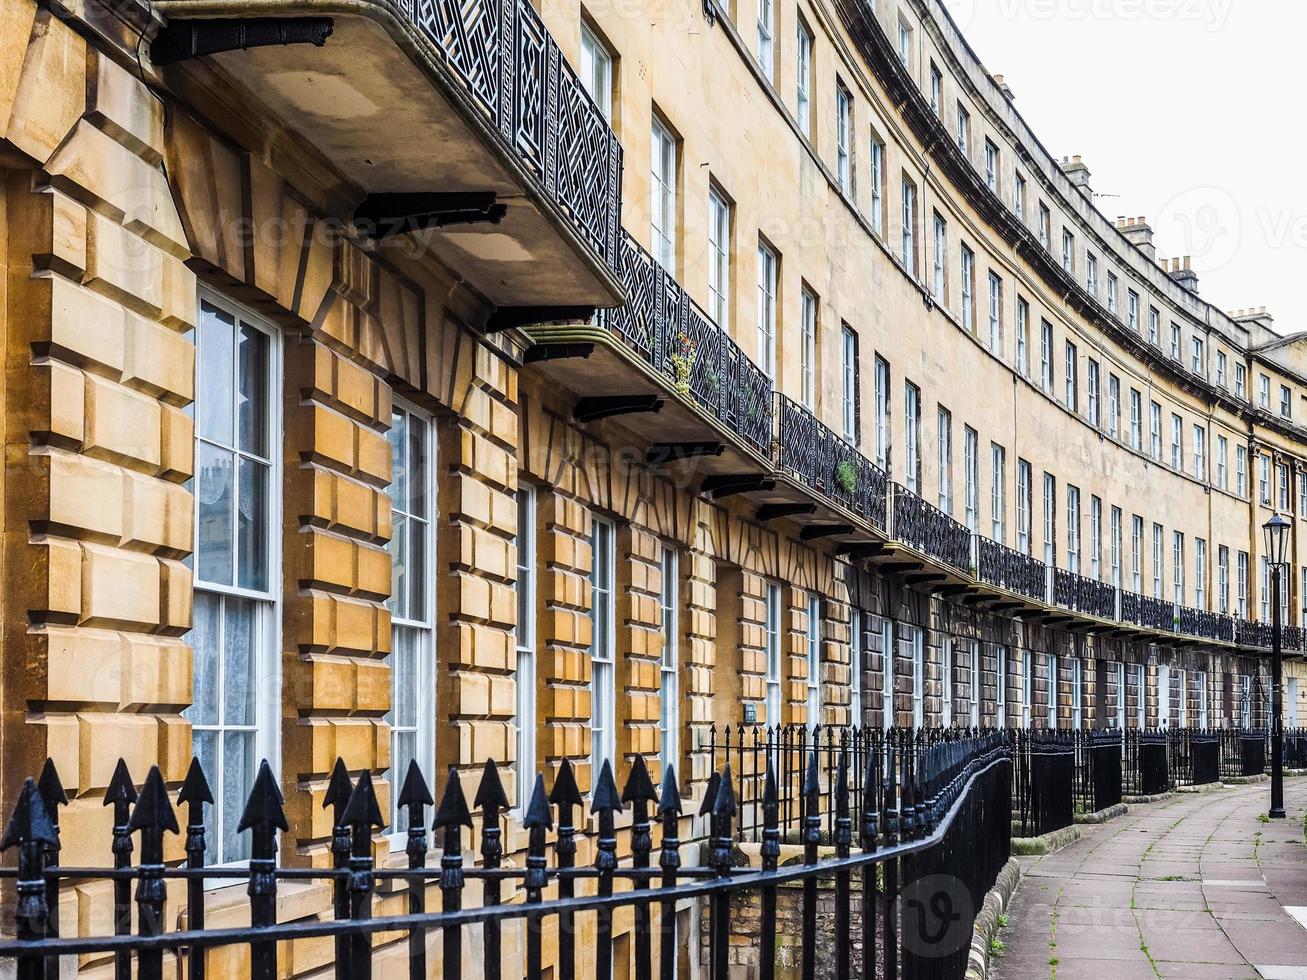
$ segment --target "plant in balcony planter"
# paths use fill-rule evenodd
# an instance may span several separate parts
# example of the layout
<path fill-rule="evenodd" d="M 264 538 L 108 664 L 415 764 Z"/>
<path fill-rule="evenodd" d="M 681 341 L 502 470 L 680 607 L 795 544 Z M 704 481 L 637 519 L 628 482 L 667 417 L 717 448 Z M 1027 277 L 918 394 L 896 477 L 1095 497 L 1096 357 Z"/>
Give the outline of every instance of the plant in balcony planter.
<path fill-rule="evenodd" d="M 857 486 L 857 474 L 852 461 L 846 459 L 841 461 L 835 466 L 834 478 L 837 485 L 844 494 L 852 496 Z"/>
<path fill-rule="evenodd" d="M 686 396 L 690 390 L 691 373 L 697 356 L 698 345 L 696 341 L 683 331 L 679 331 L 675 337 L 673 349 L 669 358 L 672 369 L 674 387 L 677 392 Z"/>

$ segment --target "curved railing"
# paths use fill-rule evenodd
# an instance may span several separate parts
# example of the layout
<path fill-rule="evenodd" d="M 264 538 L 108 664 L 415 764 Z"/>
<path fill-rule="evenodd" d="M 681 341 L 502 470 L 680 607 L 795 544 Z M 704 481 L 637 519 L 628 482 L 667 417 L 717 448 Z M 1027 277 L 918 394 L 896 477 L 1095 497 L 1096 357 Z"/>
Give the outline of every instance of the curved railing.
<path fill-rule="evenodd" d="M 530 0 L 471 0 L 465 3 L 422 3 L 415 0 L 399 0 L 404 15 L 444 54 L 446 63 L 465 85 L 475 105 L 485 114 L 543 190 L 567 214 L 584 239 L 616 271 L 619 257 L 622 151 L 617 136 L 552 37 Z"/>
<path fill-rule="evenodd" d="M 1040 601 L 1046 601 L 1047 567 L 1041 560 L 1007 547 L 988 538 L 977 537 L 976 554 L 976 574 L 979 580 Z"/>
<path fill-rule="evenodd" d="M 720 327 L 694 303 L 684 289 L 627 231 L 622 234 L 618 271 L 629 298 L 624 306 L 600 312 L 599 321 L 668 381 L 671 389 L 693 400 L 760 454 L 770 455 L 773 426 L 772 381 Z"/>
<path fill-rule="evenodd" d="M 1175 627 L 1174 616 L 1174 605 L 1157 598 L 1143 595 L 1131 591 L 1121 590 L 1121 620 L 1146 628 L 1167 631 L 1173 631 Z"/>
<path fill-rule="evenodd" d="M 886 477 L 883 471 L 798 403 L 784 395 L 776 393 L 777 438 L 774 449 L 774 463 L 778 469 L 882 530 L 886 528 Z"/>
<path fill-rule="evenodd" d="M 894 535 L 897 539 L 923 553 L 963 572 L 969 571 L 971 564 L 971 533 L 969 529 L 903 486 L 893 483 L 894 499 Z"/>

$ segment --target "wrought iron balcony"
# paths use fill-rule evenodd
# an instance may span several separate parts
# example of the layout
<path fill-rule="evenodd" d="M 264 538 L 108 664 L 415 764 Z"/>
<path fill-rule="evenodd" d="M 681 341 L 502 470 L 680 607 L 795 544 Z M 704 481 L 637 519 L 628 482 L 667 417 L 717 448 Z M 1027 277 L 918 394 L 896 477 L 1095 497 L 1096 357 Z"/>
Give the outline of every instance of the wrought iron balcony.
<path fill-rule="evenodd" d="M 1112 619 L 1116 617 L 1116 590 L 1111 585 L 1062 569 L 1054 569 L 1054 600 L 1057 605 L 1078 612 L 1099 617 Z"/>
<path fill-rule="evenodd" d="M 1046 600 L 1047 567 L 1041 560 L 1007 547 L 990 539 L 977 536 L 976 543 L 977 577 L 981 581 L 1042 602 Z"/>
<path fill-rule="evenodd" d="M 894 495 L 894 515 L 893 536 L 909 546 L 962 572 L 971 571 L 971 533 L 969 529 L 903 486 L 892 483 Z"/>
<path fill-rule="evenodd" d="M 778 392 L 776 398 L 778 427 L 774 453 L 774 465 L 780 470 L 881 530 L 886 528 L 886 475 L 878 467 L 801 405 Z"/>
<path fill-rule="evenodd" d="M 1187 635 L 1207 638 L 1215 640 L 1222 640 L 1226 638 L 1223 632 L 1222 617 L 1214 612 L 1188 607 L 1179 607 L 1179 632 Z"/>
<path fill-rule="evenodd" d="M 159 0 L 168 22 L 150 50 L 162 65 L 202 55 L 220 70 L 234 105 L 250 99 L 287 127 L 293 139 L 330 162 L 342 187 L 353 186 L 366 196 L 350 219 L 358 233 L 380 242 L 404 235 L 406 252 L 428 251 L 497 307 L 581 308 L 612 305 L 622 299 L 616 272 L 620 252 L 622 149 L 616 134 L 551 35 L 531 0 L 465 0 L 457 3 L 420 0 L 260 0 Z M 255 24 L 278 43 L 251 41 Z M 224 193 L 220 175 L 207 193 Z"/>
<path fill-rule="evenodd" d="M 1240 646 L 1251 647 L 1269 648 L 1272 643 L 1272 632 L 1270 624 L 1252 620 L 1244 619 L 1239 621 L 1238 626 L 1237 642 Z"/>
<path fill-rule="evenodd" d="M 618 270 L 629 301 L 623 306 L 600 312 L 599 322 L 669 382 L 669 387 L 698 404 L 760 454 L 770 455 L 773 426 L 772 382 L 738 345 L 691 300 L 684 288 L 625 230 L 622 235 Z"/>
<path fill-rule="evenodd" d="M 1121 620 L 1146 628 L 1164 631 L 1173 631 L 1175 627 L 1174 604 L 1157 598 L 1146 596 L 1131 591 L 1121 590 Z"/>

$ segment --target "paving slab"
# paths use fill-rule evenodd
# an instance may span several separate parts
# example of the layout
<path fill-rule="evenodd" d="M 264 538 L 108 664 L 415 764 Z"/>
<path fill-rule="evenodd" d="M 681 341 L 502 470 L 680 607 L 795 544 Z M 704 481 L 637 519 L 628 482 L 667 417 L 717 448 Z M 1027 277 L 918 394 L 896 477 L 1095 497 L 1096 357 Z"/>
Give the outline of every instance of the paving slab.
<path fill-rule="evenodd" d="M 1269 789 L 1265 784 L 1230 787 L 1207 794 L 1178 794 L 1156 803 L 1132 805 L 1126 815 L 1102 825 L 1084 825 L 1081 838 L 1054 854 L 1021 858 L 1023 877 L 1009 909 L 1008 926 L 999 932 L 1006 951 L 994 961 L 990 976 L 1002 980 L 1307 980 L 1307 847 L 1303 843 L 1304 812 L 1307 808 L 1307 777 L 1286 779 L 1286 820 L 1266 823 L 1258 819 L 1268 805 Z"/>

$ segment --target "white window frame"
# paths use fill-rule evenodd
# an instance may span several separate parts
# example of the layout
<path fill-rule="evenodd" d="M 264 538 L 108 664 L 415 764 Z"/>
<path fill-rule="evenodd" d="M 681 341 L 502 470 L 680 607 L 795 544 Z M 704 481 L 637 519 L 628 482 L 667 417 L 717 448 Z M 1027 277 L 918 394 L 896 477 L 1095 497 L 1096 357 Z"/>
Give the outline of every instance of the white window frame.
<path fill-rule="evenodd" d="M 811 100 L 810 96 L 812 55 L 814 40 L 813 35 L 801 18 L 797 24 L 796 49 L 796 113 L 801 133 L 806 137 L 811 137 Z"/>
<path fill-rule="evenodd" d="M 764 607 L 764 630 L 766 665 L 765 690 L 766 726 L 773 727 L 781 725 L 784 699 L 783 685 L 782 604 L 781 585 L 769 580 L 766 584 Z"/>
<path fill-rule="evenodd" d="M 991 533 L 993 540 L 1001 544 L 1006 544 L 1006 448 L 991 442 Z"/>
<path fill-rule="evenodd" d="M 677 228 L 676 201 L 677 192 L 676 183 L 678 147 L 676 139 L 664 123 L 655 115 L 651 125 L 651 202 L 650 223 L 653 258 L 669 273 L 676 275 L 676 250 Z"/>
<path fill-rule="evenodd" d="M 537 523 L 538 496 L 536 486 L 518 479 L 518 522 L 516 538 L 517 568 L 518 621 L 515 628 L 516 667 L 515 671 L 517 736 L 516 745 L 517 803 L 520 810 L 524 813 L 534 788 L 537 763 L 536 756 L 537 680 L 537 554 L 538 550 Z"/>
<path fill-rule="evenodd" d="M 952 450 L 951 411 L 939 405 L 937 417 L 938 478 L 938 501 L 940 510 L 951 516 L 953 511 Z"/>
<path fill-rule="evenodd" d="M 920 627 L 913 626 L 907 626 L 907 637 L 912 653 L 913 687 L 913 725 L 917 728 L 924 727 L 924 634 Z"/>
<path fill-rule="evenodd" d="M 902 244 L 901 260 L 909 275 L 915 278 L 917 272 L 915 246 L 915 236 L 917 205 L 917 187 L 905 174 L 902 179 Z"/>
<path fill-rule="evenodd" d="M 977 533 L 979 525 L 978 470 L 978 433 L 968 425 L 964 429 L 964 507 L 966 527 L 973 533 Z"/>
<path fill-rule="evenodd" d="M 881 623 L 882 665 L 882 729 L 888 729 L 894 726 L 895 706 L 894 708 L 895 684 L 894 668 L 895 652 L 894 647 L 895 643 L 894 622 L 886 617 Z"/>
<path fill-rule="evenodd" d="M 1022 671 L 1021 677 L 1022 689 L 1021 694 L 1022 698 L 1021 717 L 1022 727 L 1030 728 L 1032 724 L 1033 680 L 1033 662 L 1034 652 L 1029 649 L 1021 649 Z"/>
<path fill-rule="evenodd" d="M 815 398 L 816 394 L 815 373 L 817 318 L 817 298 L 811 290 L 804 286 L 801 291 L 800 328 L 800 400 L 804 407 L 815 413 Z"/>
<path fill-rule="evenodd" d="M 806 656 L 807 666 L 806 688 L 807 692 L 807 724 L 809 728 L 821 724 L 821 656 L 822 634 L 821 597 L 815 593 L 808 593 L 806 601 L 807 619 Z"/>
<path fill-rule="evenodd" d="M 862 631 L 862 611 L 855 606 L 850 608 L 850 716 L 849 723 L 853 726 L 861 728 L 863 724 L 863 677 L 864 645 Z"/>
<path fill-rule="evenodd" d="M 196 517 L 193 540 L 193 591 L 218 597 L 221 645 L 216 655 L 218 689 L 214 697 L 218 716 L 214 724 L 192 724 L 192 732 L 215 732 L 215 756 L 206 767 L 214 778 L 227 770 L 223 758 L 225 732 L 248 731 L 253 733 L 247 789 L 253 785 L 260 759 L 268 759 L 275 775 L 280 772 L 281 634 L 282 550 L 281 546 L 282 354 L 280 333 L 253 310 L 212 290 L 200 288 L 195 339 L 196 398 L 190 413 L 194 421 Z M 232 584 L 209 582 L 200 576 L 200 451 L 203 444 L 267 466 L 265 529 L 267 544 L 266 589 L 248 589 L 237 584 L 239 559 L 238 532 L 233 500 Z M 265 389 L 268 404 L 265 419 L 268 453 L 266 457 L 238 449 L 239 399 L 234 392 L 231 441 L 223 442 L 202 434 L 200 407 L 205 394 L 203 351 L 204 309 L 206 305 L 233 319 L 232 384 L 238 387 L 240 326 L 245 325 L 268 337 Z M 227 600 L 252 602 L 256 639 L 252 648 L 251 675 L 266 682 L 262 690 L 249 692 L 253 701 L 253 723 L 244 725 L 224 723 L 225 622 Z M 225 779 L 213 778 L 214 801 L 208 812 L 208 854 L 211 865 L 244 864 L 248 854 L 225 855 L 222 820 L 238 821 L 246 800 L 226 801 L 224 793 Z M 240 486 L 238 462 L 231 472 L 232 488 Z M 221 880 L 205 887 L 220 887 L 229 883 Z M 187 637 L 195 645 L 194 629 Z"/>
<path fill-rule="evenodd" d="M 995 675 L 995 725 L 999 728 L 1006 728 L 1007 722 L 1007 684 L 1008 648 L 1004 645 L 1000 644 L 995 647 L 996 664 Z"/>
<path fill-rule="evenodd" d="M 758 40 L 758 60 L 760 68 L 767 79 L 771 81 L 773 77 L 774 65 L 774 17 L 773 0 L 758 0 L 758 16 L 757 20 Z"/>
<path fill-rule="evenodd" d="M 940 698 L 941 712 L 940 723 L 941 727 L 948 728 L 953 724 L 954 693 L 954 665 L 957 654 L 958 641 L 947 637 L 940 646 Z"/>
<path fill-rule="evenodd" d="M 981 721 L 981 698 L 982 694 L 980 646 L 979 642 L 972 639 L 969 643 L 970 661 L 970 725 L 974 728 L 979 728 Z"/>
<path fill-rule="evenodd" d="M 1001 353 L 1002 335 L 1002 280 L 997 274 L 991 271 L 988 278 L 989 290 L 989 349 L 995 353 Z"/>
<path fill-rule="evenodd" d="M 904 401 L 905 423 L 905 484 L 908 490 L 919 495 L 921 491 L 920 420 L 920 389 L 910 381 L 905 381 L 905 396 Z"/>
<path fill-rule="evenodd" d="M 663 643 L 660 658 L 660 767 L 665 771 L 669 765 L 680 771 L 680 712 L 679 659 L 680 645 L 679 622 L 680 582 L 680 554 L 674 547 L 664 545 L 660 558 L 660 584 L 659 599 L 660 625 Z"/>
<path fill-rule="evenodd" d="M 760 359 L 760 366 L 766 375 L 774 381 L 776 374 L 776 304 L 779 260 L 775 251 L 760 238 L 757 253 L 758 266 L 757 273 L 757 329 Z"/>
<path fill-rule="evenodd" d="M 732 206 L 716 187 L 709 186 L 709 233 L 708 278 L 709 316 L 724 330 L 729 328 L 730 297 L 731 293 L 730 254 Z"/>
<path fill-rule="evenodd" d="M 836 171 L 837 181 L 841 192 L 848 196 L 854 195 L 852 148 L 853 126 L 853 109 L 852 96 L 842 83 L 836 82 L 836 124 L 835 128 L 836 146 Z"/>
<path fill-rule="evenodd" d="M 1046 724 L 1049 729 L 1056 729 L 1058 725 L 1058 700 L 1060 684 L 1059 679 L 1060 672 L 1059 659 L 1056 654 L 1047 654 L 1045 658 L 1047 667 L 1047 684 L 1048 698 L 1046 720 Z"/>
<path fill-rule="evenodd" d="M 580 76 L 583 86 L 594 101 L 604 119 L 610 122 L 612 115 L 613 85 L 613 55 L 606 46 L 583 21 L 581 28 Z"/>
<path fill-rule="evenodd" d="M 937 302 L 944 303 L 945 299 L 946 267 L 947 261 L 947 221 L 936 211 L 934 217 L 933 293 Z"/>
<path fill-rule="evenodd" d="M 856 446 L 860 444 L 858 400 L 858 362 L 858 335 L 847 323 L 841 325 L 841 376 L 842 382 L 841 399 L 843 438 L 851 445 Z"/>
<path fill-rule="evenodd" d="M 592 772 L 599 773 L 605 760 L 616 766 L 617 697 L 616 692 L 616 528 L 612 521 L 595 516 L 592 520 L 591 544 L 592 548 L 591 595 L 590 619 L 592 624 L 591 661 L 591 757 Z M 606 557 L 606 577 L 601 576 L 605 566 L 600 560 L 601 546 Z M 606 625 L 601 622 L 601 602 L 606 608 Z"/>

